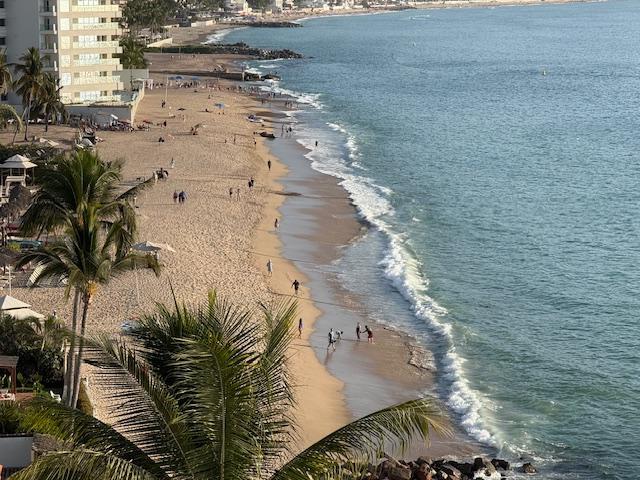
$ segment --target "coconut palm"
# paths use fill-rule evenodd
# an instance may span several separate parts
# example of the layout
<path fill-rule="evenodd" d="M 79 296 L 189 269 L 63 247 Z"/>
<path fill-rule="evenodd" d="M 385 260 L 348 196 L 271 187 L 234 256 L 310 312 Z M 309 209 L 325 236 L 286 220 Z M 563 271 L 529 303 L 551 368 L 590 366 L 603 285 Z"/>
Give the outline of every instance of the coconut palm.
<path fill-rule="evenodd" d="M 60 85 L 60 80 L 49 73 L 44 73 L 43 84 L 41 94 L 37 100 L 37 104 L 34 109 L 36 110 L 45 117 L 45 131 L 48 131 L 49 123 L 51 119 L 55 119 L 66 116 L 66 110 L 64 105 L 61 100 L 60 92 L 62 88 Z"/>
<path fill-rule="evenodd" d="M 139 69 L 146 68 L 147 62 L 144 56 L 144 45 L 138 42 L 131 36 L 128 36 L 121 39 L 120 44 L 123 50 L 120 59 L 124 69 Z"/>
<path fill-rule="evenodd" d="M 197 310 L 176 303 L 174 309 L 161 306 L 156 315 L 143 319 L 130 344 L 103 338 L 93 344 L 101 353 L 93 353 L 93 361 L 101 373 L 96 384 L 110 388 L 123 403 L 115 412 L 115 428 L 82 413 L 51 402 L 36 401 L 24 411 L 23 428 L 57 437 L 66 447 L 65 451 L 45 455 L 14 476 L 15 480 L 64 478 L 68 480 L 90 478 L 128 480 L 141 479 L 302 480 L 343 478 L 345 463 L 351 473 L 360 471 L 386 449 L 405 447 L 415 437 L 427 440 L 433 431 L 443 434 L 448 431 L 441 413 L 428 399 L 415 400 L 371 414 L 338 430 L 296 455 L 291 454 L 297 430 L 289 413 L 294 405 L 292 382 L 287 368 L 292 326 L 296 311 L 295 304 L 282 304 L 270 308 L 262 307 L 260 320 L 252 312 L 232 306 L 211 294 L 207 303 Z"/>
<path fill-rule="evenodd" d="M 39 234 L 58 230 L 62 232 L 61 242 L 25 253 L 17 262 L 17 268 L 31 263 L 36 266 L 32 279 L 35 285 L 45 280 L 66 278 L 67 284 L 64 295 L 68 298 L 73 290 L 74 296 L 72 307 L 72 333 L 80 335 L 77 349 L 73 336 L 67 362 L 68 368 L 65 375 L 64 401 L 75 408 L 79 391 L 79 376 L 84 350 L 84 339 L 91 301 L 100 287 L 124 272 L 142 266 L 152 268 L 158 274 L 158 264 L 154 257 L 132 253 L 131 247 L 136 234 L 136 224 L 135 213 L 129 199 L 150 182 L 143 184 L 119 194 L 122 166 L 120 162 L 106 163 L 93 153 L 82 151 L 61 159 L 51 166 L 45 167 L 39 172 L 39 189 L 21 221 L 21 230 L 28 235 Z"/>
<path fill-rule="evenodd" d="M 0 128 L 4 129 L 10 124 L 14 125 L 16 129 L 16 135 L 23 127 L 23 123 L 21 118 L 16 111 L 14 107 L 6 104 L 0 104 Z"/>
<path fill-rule="evenodd" d="M 0 95 L 6 95 L 9 91 L 13 82 L 12 78 L 12 74 L 10 66 L 7 62 L 6 52 L 2 51 L 0 54 Z"/>
<path fill-rule="evenodd" d="M 29 120 L 34 106 L 42 94 L 44 85 L 44 66 L 38 49 L 34 47 L 30 47 L 20 58 L 21 63 L 15 65 L 14 67 L 19 77 L 15 83 L 15 92 L 22 97 L 24 112 L 22 117 L 25 124 L 25 135 L 24 140 L 28 141 L 28 130 Z"/>

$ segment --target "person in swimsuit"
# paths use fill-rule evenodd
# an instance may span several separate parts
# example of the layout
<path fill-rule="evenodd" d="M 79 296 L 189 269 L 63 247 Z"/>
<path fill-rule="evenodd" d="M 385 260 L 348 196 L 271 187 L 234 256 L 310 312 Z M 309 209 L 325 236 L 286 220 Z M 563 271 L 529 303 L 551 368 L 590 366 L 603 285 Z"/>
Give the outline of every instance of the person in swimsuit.
<path fill-rule="evenodd" d="M 298 324 L 299 338 L 301 338 L 303 330 L 303 320 L 304 319 L 300 318 Z"/>
<path fill-rule="evenodd" d="M 295 279 L 292 284 L 293 289 L 294 287 L 295 295 L 298 295 L 299 288 L 300 286 L 300 282 L 296 279 Z"/>

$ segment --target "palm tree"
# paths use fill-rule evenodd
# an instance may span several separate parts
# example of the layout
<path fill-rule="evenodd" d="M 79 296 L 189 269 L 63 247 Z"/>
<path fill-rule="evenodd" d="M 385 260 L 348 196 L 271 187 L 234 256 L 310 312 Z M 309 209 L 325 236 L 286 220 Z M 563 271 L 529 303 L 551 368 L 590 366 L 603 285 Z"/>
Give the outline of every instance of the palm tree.
<path fill-rule="evenodd" d="M 132 253 L 131 247 L 136 234 L 136 222 L 134 209 L 129 200 L 135 194 L 151 182 L 141 184 L 120 194 L 118 189 L 121 178 L 122 162 L 105 163 L 94 153 L 83 151 L 61 159 L 51 166 L 43 167 L 39 174 L 39 189 L 21 221 L 21 230 L 29 235 L 60 230 L 64 233 L 60 242 L 31 251 L 21 256 L 17 263 L 17 268 L 32 263 L 36 265 L 33 280 L 35 285 L 46 279 L 67 279 L 66 298 L 74 291 L 72 310 L 72 332 L 80 337 L 76 351 L 76 337 L 72 335 L 65 376 L 64 400 L 69 405 L 75 408 L 79 391 L 80 369 L 84 352 L 84 339 L 91 301 L 100 287 L 124 272 L 141 266 L 151 268 L 158 274 L 158 264 L 154 257 Z"/>
<path fill-rule="evenodd" d="M 5 51 L 0 52 L 0 95 L 6 95 L 9 91 L 13 82 L 11 70 L 10 66 L 7 62 L 6 50 Z"/>
<path fill-rule="evenodd" d="M 121 39 L 120 44 L 123 49 L 123 51 L 120 57 L 123 68 L 128 69 L 139 69 L 146 68 L 147 62 L 144 56 L 144 45 L 138 42 L 131 36 L 128 36 Z"/>
<path fill-rule="evenodd" d="M 21 118 L 16 111 L 14 107 L 6 104 L 0 104 L 0 128 L 5 129 L 10 123 L 14 123 L 16 127 L 16 134 L 22 129 L 23 123 Z"/>
<path fill-rule="evenodd" d="M 64 105 L 61 100 L 60 93 L 62 88 L 60 85 L 60 80 L 56 78 L 50 73 L 45 73 L 44 75 L 41 95 L 38 99 L 35 109 L 45 117 L 45 132 L 47 132 L 50 120 L 66 116 L 66 110 Z"/>
<path fill-rule="evenodd" d="M 41 56 L 39 50 L 34 47 L 30 47 L 27 52 L 19 58 L 22 63 L 15 65 L 15 70 L 20 75 L 15 83 L 16 89 L 16 93 L 22 97 L 23 101 L 24 112 L 22 117 L 25 123 L 25 135 L 24 140 L 28 141 L 28 127 L 32 109 L 34 105 L 42 94 L 44 82 L 44 68 Z"/>
<path fill-rule="evenodd" d="M 287 366 L 296 304 L 281 304 L 271 308 L 261 307 L 261 319 L 255 318 L 252 312 L 230 305 L 211 294 L 207 303 L 196 311 L 176 302 L 174 310 L 161 306 L 156 315 L 143 319 L 131 345 L 103 337 L 93 344 L 101 353 L 92 360 L 102 374 L 98 381 L 108 385 L 125 404 L 115 412 L 118 430 L 78 411 L 48 401 L 34 401 L 23 413 L 23 428 L 51 435 L 63 442 L 66 451 L 50 453 L 15 475 L 16 480 L 107 478 L 122 480 L 154 479 L 285 480 L 339 479 L 347 472 L 360 472 L 386 449 L 406 447 L 414 436 L 427 441 L 432 430 L 443 434 L 449 432 L 442 414 L 428 399 L 415 400 L 374 413 L 341 428 L 295 456 L 291 454 L 297 430 L 290 414 L 294 403 L 292 385 Z"/>

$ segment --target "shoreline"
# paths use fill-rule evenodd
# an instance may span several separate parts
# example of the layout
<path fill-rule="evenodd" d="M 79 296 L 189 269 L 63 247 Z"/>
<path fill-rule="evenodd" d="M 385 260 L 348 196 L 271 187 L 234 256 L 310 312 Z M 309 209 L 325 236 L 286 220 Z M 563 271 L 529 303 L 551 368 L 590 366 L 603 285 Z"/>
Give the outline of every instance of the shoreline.
<path fill-rule="evenodd" d="M 311 301 L 321 310 L 310 339 L 315 355 L 332 375 L 343 383 L 342 392 L 352 420 L 387 406 L 419 397 L 427 392 L 437 397 L 436 374 L 431 352 L 419 345 L 411 335 L 401 330 L 390 328 L 377 321 L 366 307 L 367 300 L 345 289 L 330 271 L 335 262 L 340 260 L 345 250 L 370 233 L 370 226 L 360 216 L 348 193 L 335 177 L 315 170 L 306 156 L 311 151 L 298 143 L 294 137 L 276 138 L 269 151 L 287 165 L 289 173 L 279 180 L 292 195 L 284 197 L 280 210 L 284 213 L 283 223 L 278 233 L 283 247 L 280 252 L 302 271 L 311 283 Z M 428 450 L 429 455 L 459 458 L 481 452 L 488 453 L 490 449 L 470 439 L 452 420 L 455 435 L 453 439 L 434 438 L 432 445 Z M 366 339 L 356 343 L 353 332 L 357 321 L 363 326 L 369 324 L 375 333 L 375 345 L 367 345 Z M 326 349 L 326 334 L 330 328 L 346 332 L 334 353 Z M 274 118 L 268 118 L 276 130 L 279 122 L 289 118 L 282 114 L 280 102 L 275 100 L 268 103 Z M 424 446 L 416 445 L 413 452 L 418 456 L 425 453 Z"/>

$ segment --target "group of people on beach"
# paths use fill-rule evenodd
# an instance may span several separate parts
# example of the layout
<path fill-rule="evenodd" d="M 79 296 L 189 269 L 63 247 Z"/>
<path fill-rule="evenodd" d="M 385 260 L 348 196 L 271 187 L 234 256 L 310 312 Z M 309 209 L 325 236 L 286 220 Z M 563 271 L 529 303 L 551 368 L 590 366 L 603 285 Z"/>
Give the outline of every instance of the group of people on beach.
<path fill-rule="evenodd" d="M 186 202 L 187 198 L 187 193 L 184 191 L 180 191 L 179 193 L 176 189 L 173 194 L 173 199 L 174 203 L 183 204 Z"/>
<path fill-rule="evenodd" d="M 327 350 L 332 349 L 335 351 L 337 342 L 341 340 L 344 332 L 340 330 L 335 330 L 331 328 L 328 333 L 328 343 Z M 366 333 L 368 343 L 373 343 L 373 331 L 366 324 L 363 331 L 359 322 L 358 322 L 355 330 L 356 334 L 356 338 L 359 343 L 362 333 Z M 299 320 L 302 322 L 302 319 Z M 301 336 L 301 329 L 300 334 Z"/>

